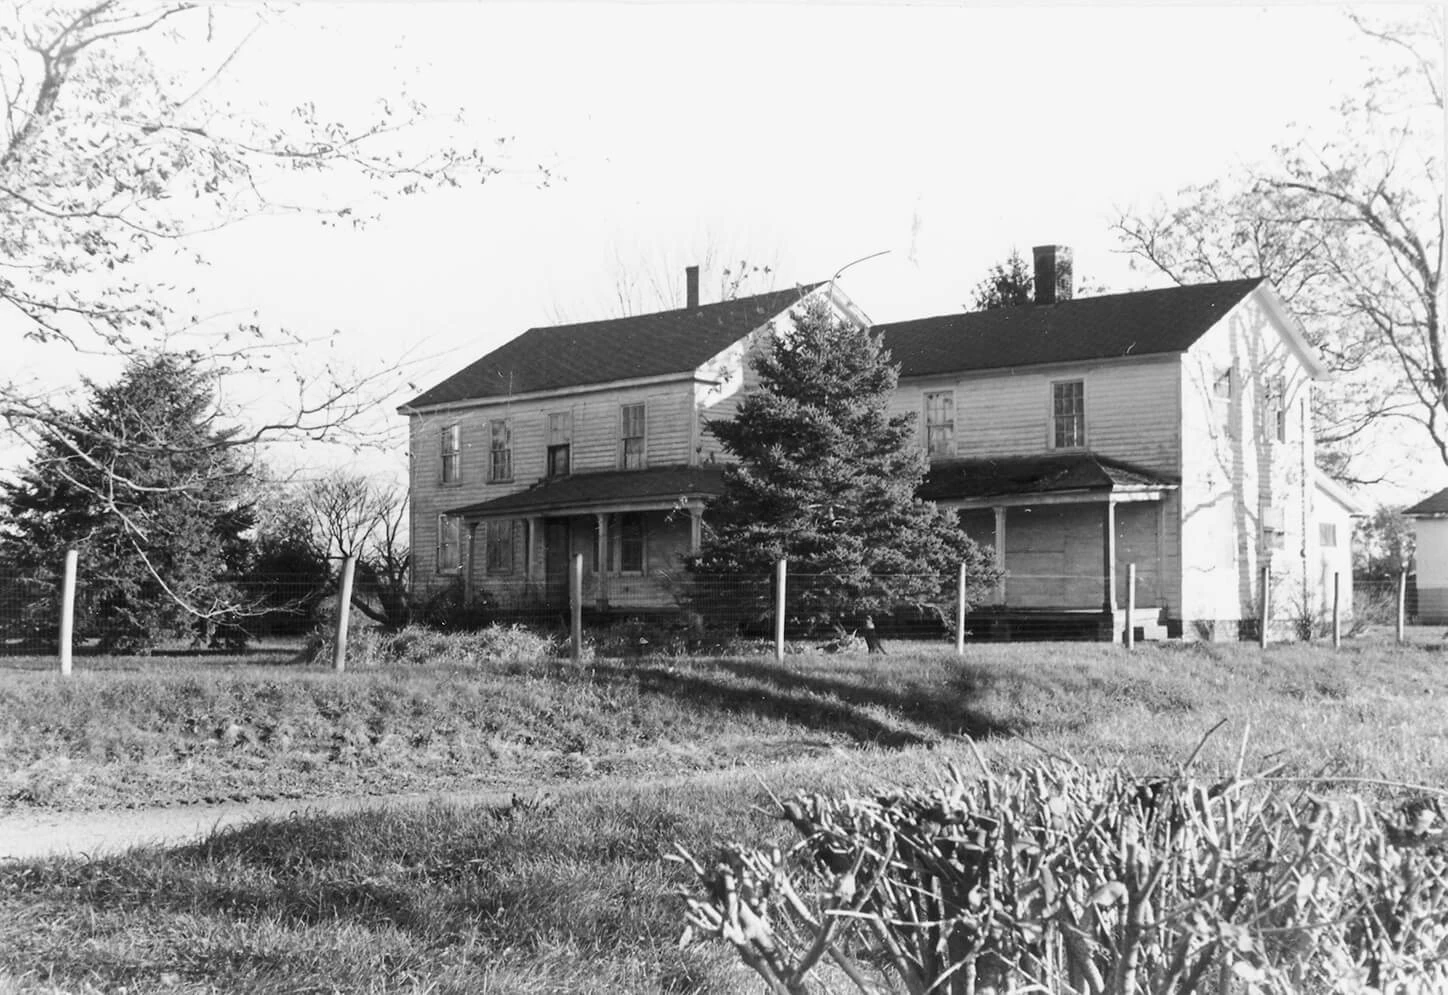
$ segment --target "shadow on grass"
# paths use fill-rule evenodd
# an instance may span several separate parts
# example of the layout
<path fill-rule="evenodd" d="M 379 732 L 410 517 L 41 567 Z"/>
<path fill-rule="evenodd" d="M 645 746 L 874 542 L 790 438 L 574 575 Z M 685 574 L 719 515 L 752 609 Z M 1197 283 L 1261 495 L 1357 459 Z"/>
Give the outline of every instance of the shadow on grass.
<path fill-rule="evenodd" d="M 968 674 L 954 680 L 944 695 L 940 686 L 873 687 L 845 679 L 798 672 L 768 661 L 721 660 L 711 663 L 715 673 L 670 666 L 661 662 L 625 664 L 612 661 L 596 662 L 590 670 L 596 678 L 635 685 L 643 692 L 687 700 L 695 707 L 776 720 L 812 730 L 847 735 L 858 743 L 897 748 L 930 744 L 947 735 L 966 735 L 977 739 L 1008 735 L 1015 730 L 970 704 L 981 684 Z"/>

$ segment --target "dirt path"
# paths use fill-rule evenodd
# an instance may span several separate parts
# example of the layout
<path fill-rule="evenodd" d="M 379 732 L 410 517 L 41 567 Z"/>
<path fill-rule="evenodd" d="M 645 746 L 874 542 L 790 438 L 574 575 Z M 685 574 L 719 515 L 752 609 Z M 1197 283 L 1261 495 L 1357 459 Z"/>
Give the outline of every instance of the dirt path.
<path fill-rule="evenodd" d="M 514 791 L 500 789 L 461 792 L 325 798 L 304 800 L 241 802 L 191 806 L 76 812 L 40 810 L 0 813 L 0 861 L 60 855 L 102 855 L 142 845 L 175 845 L 202 838 L 212 830 L 241 825 L 264 818 L 284 818 L 293 814 L 326 814 L 424 806 L 434 801 L 460 804 L 503 805 L 512 799 Z M 556 795 L 584 785 L 547 788 Z"/>

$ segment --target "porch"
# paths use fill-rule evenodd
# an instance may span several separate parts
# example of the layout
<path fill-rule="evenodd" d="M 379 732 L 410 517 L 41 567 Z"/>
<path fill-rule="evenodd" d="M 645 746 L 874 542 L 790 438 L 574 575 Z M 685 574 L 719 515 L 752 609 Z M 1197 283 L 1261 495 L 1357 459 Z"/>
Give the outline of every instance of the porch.
<path fill-rule="evenodd" d="M 683 556 L 699 548 L 704 506 L 723 489 L 722 467 L 683 467 L 578 474 L 544 479 L 525 490 L 452 511 L 463 524 L 463 600 L 470 606 L 484 600 L 504 611 L 553 613 L 567 610 L 573 557 L 582 555 L 584 604 L 600 612 L 661 610 L 675 605 L 675 581 L 682 569 Z"/>
<path fill-rule="evenodd" d="M 958 512 L 963 529 L 980 544 L 992 549 L 1004 574 L 988 600 L 968 615 L 967 624 L 977 638 L 1038 638 L 1121 639 L 1129 623 L 1141 639 L 1166 638 L 1180 592 L 1173 586 L 1173 518 L 1177 482 L 1149 470 L 1087 452 L 1044 456 L 951 460 L 934 463 L 920 495 Z M 1127 619 L 1127 573 L 1133 563 L 1138 570 L 1134 613 Z"/>

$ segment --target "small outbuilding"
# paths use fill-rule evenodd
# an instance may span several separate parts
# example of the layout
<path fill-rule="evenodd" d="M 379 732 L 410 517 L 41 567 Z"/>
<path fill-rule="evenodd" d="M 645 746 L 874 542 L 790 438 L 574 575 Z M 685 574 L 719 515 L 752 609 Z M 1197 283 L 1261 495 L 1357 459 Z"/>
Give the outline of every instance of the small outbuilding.
<path fill-rule="evenodd" d="M 1416 554 L 1418 606 L 1418 620 L 1420 624 L 1431 625 L 1448 624 L 1448 487 L 1436 493 L 1404 511 L 1404 516 L 1413 520 L 1416 536 Z"/>

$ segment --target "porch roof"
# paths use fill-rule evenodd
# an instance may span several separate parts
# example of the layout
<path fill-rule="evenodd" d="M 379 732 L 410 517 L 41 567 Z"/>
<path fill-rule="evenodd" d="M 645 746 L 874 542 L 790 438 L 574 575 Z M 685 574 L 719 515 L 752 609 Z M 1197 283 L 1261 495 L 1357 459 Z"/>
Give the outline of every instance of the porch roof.
<path fill-rule="evenodd" d="M 664 507 L 679 501 L 701 501 L 723 493 L 723 467 L 718 465 L 698 466 L 684 465 L 631 470 L 582 473 L 542 480 L 527 489 L 487 501 L 452 509 L 447 514 L 467 518 L 512 517 L 563 511 L 584 512 L 642 505 Z"/>
<path fill-rule="evenodd" d="M 933 464 L 919 490 L 919 496 L 927 500 L 944 501 L 1069 492 L 1114 492 L 1171 489 L 1179 485 L 1177 480 L 1133 464 L 1089 452 L 1076 452 L 1031 456 L 941 460 Z"/>

